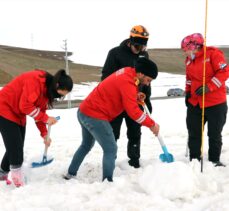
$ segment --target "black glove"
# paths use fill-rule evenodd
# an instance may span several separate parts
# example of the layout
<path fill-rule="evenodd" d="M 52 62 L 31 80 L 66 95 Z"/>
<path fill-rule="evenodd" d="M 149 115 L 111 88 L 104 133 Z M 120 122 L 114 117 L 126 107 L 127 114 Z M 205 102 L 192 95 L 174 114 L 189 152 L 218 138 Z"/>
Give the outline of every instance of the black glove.
<path fill-rule="evenodd" d="M 196 89 L 195 94 L 196 92 L 196 95 L 202 96 L 203 94 L 203 90 L 204 90 L 204 94 L 209 93 L 207 92 L 211 92 L 210 91 L 207 85 L 206 86 L 202 86 Z M 206 88 L 204 88 L 204 87 L 205 87 Z"/>
<path fill-rule="evenodd" d="M 185 103 L 188 108 L 189 103 L 188 100 L 191 96 L 191 93 L 190 92 L 186 92 L 185 97 Z"/>

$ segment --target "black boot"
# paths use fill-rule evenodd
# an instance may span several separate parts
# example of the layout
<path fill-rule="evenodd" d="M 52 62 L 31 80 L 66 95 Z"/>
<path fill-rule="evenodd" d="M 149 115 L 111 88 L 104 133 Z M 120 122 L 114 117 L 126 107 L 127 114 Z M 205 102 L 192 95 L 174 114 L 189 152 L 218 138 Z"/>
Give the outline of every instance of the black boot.
<path fill-rule="evenodd" d="M 140 166 L 139 160 L 140 156 L 140 137 L 136 138 L 133 138 L 129 139 L 128 144 L 127 150 L 127 154 L 130 160 L 128 161 L 129 165 L 134 167 L 135 168 L 139 168 Z"/>
<path fill-rule="evenodd" d="M 137 159 L 130 159 L 128 162 L 130 166 L 133 166 L 135 168 L 139 168 L 140 166 L 139 160 Z"/>
<path fill-rule="evenodd" d="M 72 175 L 68 173 L 66 175 L 65 173 L 62 177 L 64 178 L 62 179 L 69 180 L 73 178 L 76 178 L 76 175 Z"/>
<path fill-rule="evenodd" d="M 111 177 L 107 177 L 103 178 L 103 181 L 107 180 L 109 182 L 113 182 L 113 178 Z"/>
<path fill-rule="evenodd" d="M 213 163 L 215 167 L 225 167 L 227 166 L 220 161 L 215 161 L 217 162 L 211 162 Z"/>

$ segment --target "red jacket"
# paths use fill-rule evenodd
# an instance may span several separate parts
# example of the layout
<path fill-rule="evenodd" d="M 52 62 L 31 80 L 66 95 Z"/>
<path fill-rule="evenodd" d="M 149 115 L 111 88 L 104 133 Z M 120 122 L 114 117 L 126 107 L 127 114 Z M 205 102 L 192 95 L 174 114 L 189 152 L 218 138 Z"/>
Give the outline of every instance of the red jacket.
<path fill-rule="evenodd" d="M 91 117 L 96 118 L 107 121 L 111 121 L 121 113 L 125 110 L 131 118 L 140 124 L 150 127 L 156 123 L 140 109 L 137 102 L 137 92 L 138 87 L 136 73 L 135 69 L 130 67 L 126 67 L 119 70 L 112 74 L 104 80 L 98 84 L 98 85 L 80 105 L 80 111 L 84 114 Z"/>
<path fill-rule="evenodd" d="M 33 70 L 35 71 L 30 71 L 22 74 L 14 79 L 0 90 L 0 116 L 1 116 L 20 125 L 25 126 L 26 124 L 26 114 L 33 118 L 36 122 L 36 124 L 41 133 L 42 138 L 47 134 L 46 124 L 48 117 L 46 113 L 48 99 L 46 93 L 47 93 L 46 84 L 45 71 L 39 70 Z"/>
<path fill-rule="evenodd" d="M 206 59 L 205 78 L 206 84 L 211 91 L 205 94 L 205 107 L 209 107 L 226 102 L 226 89 L 225 82 L 229 76 L 229 68 L 225 59 L 223 52 L 216 48 L 212 47 L 207 47 L 206 52 Z M 188 101 L 195 107 L 198 103 L 202 108 L 202 97 L 195 94 L 196 89 L 203 85 L 204 51 L 203 49 L 197 53 L 195 58 L 193 61 L 188 58 L 186 60 L 186 92 L 191 92 L 191 96 Z"/>

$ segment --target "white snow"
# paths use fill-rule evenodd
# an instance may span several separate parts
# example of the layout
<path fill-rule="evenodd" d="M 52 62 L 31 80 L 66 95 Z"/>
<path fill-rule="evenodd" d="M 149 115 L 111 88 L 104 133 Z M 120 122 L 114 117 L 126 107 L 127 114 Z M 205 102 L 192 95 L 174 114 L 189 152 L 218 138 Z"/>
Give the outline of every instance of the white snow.
<path fill-rule="evenodd" d="M 200 163 L 196 161 L 190 162 L 185 156 L 187 133 L 185 121 L 186 115 L 186 109 L 183 98 L 162 100 L 152 100 L 153 110 L 153 117 L 160 125 L 163 138 L 168 150 L 176 158 L 174 163 L 162 163 L 159 159 L 162 150 L 156 137 L 146 128 L 142 127 L 141 168 L 135 169 L 129 166 L 126 153 L 127 149 L 126 126 L 122 125 L 121 137 L 118 141 L 118 153 L 113 183 L 101 182 L 102 172 L 102 151 L 97 142 L 82 164 L 76 179 L 67 181 L 61 178 L 67 170 L 70 162 L 75 151 L 81 143 L 81 129 L 76 117 L 77 108 L 48 110 L 48 114 L 61 117 L 60 121 L 52 127 L 51 135 L 53 142 L 47 154 L 55 159 L 51 164 L 41 168 L 33 169 L 29 167 L 32 161 L 41 161 L 44 148 L 43 143 L 32 119 L 28 117 L 27 130 L 24 151 L 24 168 L 27 179 L 27 185 L 21 188 L 16 188 L 12 185 L 7 186 L 4 182 L 0 182 L 0 211 L 7 211 L 109 211 L 178 211 L 229 211 L 229 205 L 229 133 L 229 126 L 227 122 L 223 131 L 223 147 L 221 159 L 228 166 L 217 168 L 207 161 L 208 140 L 205 133 L 204 146 L 204 162 L 202 174 Z M 185 76 L 159 73 L 159 78 L 152 82 L 152 96 L 165 96 L 168 89 L 172 87 L 184 88 Z M 76 99 L 83 99 L 97 83 L 89 83 L 85 85 L 75 85 L 72 95 Z M 5 151 L 2 139 L 0 139 L 0 151 L 1 157 Z"/>

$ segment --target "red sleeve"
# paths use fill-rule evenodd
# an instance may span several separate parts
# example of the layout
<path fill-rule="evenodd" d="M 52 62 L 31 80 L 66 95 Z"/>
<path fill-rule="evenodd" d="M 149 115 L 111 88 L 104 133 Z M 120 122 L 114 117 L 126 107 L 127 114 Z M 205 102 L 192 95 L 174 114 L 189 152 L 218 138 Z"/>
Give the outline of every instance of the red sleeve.
<path fill-rule="evenodd" d="M 41 92 L 41 88 L 40 81 L 35 79 L 33 80 L 27 80 L 24 82 L 22 94 L 20 98 L 19 107 L 20 111 L 25 114 L 30 116 L 30 117 L 34 118 L 35 121 L 41 121 L 45 123 L 46 123 L 48 119 L 48 115 L 45 112 L 46 108 L 43 108 L 35 106 L 35 103 L 38 99 L 39 98 L 45 94 Z"/>
<path fill-rule="evenodd" d="M 36 125 L 40 132 L 41 137 L 43 137 L 47 135 L 47 131 L 46 124 L 40 121 L 35 123 L 37 124 Z"/>
<path fill-rule="evenodd" d="M 215 73 L 211 80 L 207 83 L 207 85 L 211 91 L 217 90 L 219 88 L 223 85 L 228 78 L 229 76 L 229 68 L 225 59 L 223 52 L 217 49 L 213 51 L 210 58 L 211 58 L 211 62 L 213 70 Z"/>
<path fill-rule="evenodd" d="M 39 130 L 42 137 L 44 137 L 47 133 L 47 131 L 45 123 L 46 123 L 48 119 L 48 115 L 46 113 L 46 104 L 47 103 L 42 103 L 40 107 L 36 106 L 36 102 L 38 99 L 45 102 L 45 99 L 39 99 L 40 98 L 44 95 L 41 90 L 41 85 L 39 80 L 34 79 L 32 80 L 27 80 L 24 82 L 23 89 L 20 99 L 19 106 L 20 111 L 25 114 L 28 115 L 34 119 L 36 123 L 36 125 Z"/>
<path fill-rule="evenodd" d="M 123 105 L 125 110 L 132 119 L 138 123 L 145 126 L 150 127 L 154 126 L 155 124 L 154 120 L 153 120 L 139 108 L 139 106 L 137 102 L 137 86 L 131 81 L 123 81 L 120 88 L 122 97 Z"/>
<path fill-rule="evenodd" d="M 189 74 L 186 74 L 186 78 L 185 91 L 186 93 L 191 91 L 191 81 L 188 75 Z"/>

